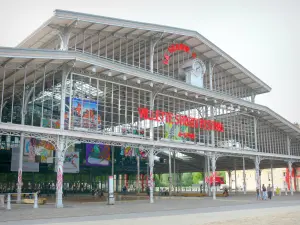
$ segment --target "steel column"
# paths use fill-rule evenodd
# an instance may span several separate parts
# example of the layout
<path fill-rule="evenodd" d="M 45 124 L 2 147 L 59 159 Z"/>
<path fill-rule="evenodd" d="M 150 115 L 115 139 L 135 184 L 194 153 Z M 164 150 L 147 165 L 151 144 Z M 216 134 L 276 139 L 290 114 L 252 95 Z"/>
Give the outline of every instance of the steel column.
<path fill-rule="evenodd" d="M 150 41 L 150 72 L 153 73 L 154 61 L 154 53 L 155 47 L 160 39 L 162 38 L 163 34 L 161 34 L 161 35 L 155 42 L 152 38 Z"/>
<path fill-rule="evenodd" d="M 258 151 L 257 136 L 257 120 L 258 119 L 254 118 L 254 138 L 255 146 L 255 150 Z"/>
<path fill-rule="evenodd" d="M 236 171 L 236 164 L 235 167 L 235 191 L 236 195 L 238 190 L 237 189 L 237 178 L 236 174 L 237 176 Z"/>
<path fill-rule="evenodd" d="M 290 147 L 291 145 L 289 136 L 287 136 L 287 145 L 288 155 L 291 155 Z"/>
<path fill-rule="evenodd" d="M 292 161 L 288 161 L 288 163 L 289 175 L 288 173 L 289 178 L 290 192 L 293 197 L 294 192 L 293 188 L 292 175 L 292 166 L 293 162 Z"/>
<path fill-rule="evenodd" d="M 153 69 L 154 61 L 153 63 L 154 57 L 154 51 L 155 45 L 153 40 L 151 38 L 150 43 L 150 72 L 153 73 Z"/>
<path fill-rule="evenodd" d="M 59 136 L 58 139 L 58 149 L 56 150 L 57 156 L 56 162 L 57 164 L 57 174 L 56 191 L 56 208 L 63 208 L 63 170 L 64 154 L 64 150 L 65 140 L 64 136 Z"/>
<path fill-rule="evenodd" d="M 208 64 L 208 69 L 210 81 L 210 89 L 212 92 L 213 88 L 213 67 L 211 61 L 208 62 L 209 66 Z M 211 131 L 211 141 L 212 147 L 215 147 L 215 133 L 213 129 Z M 214 107 L 212 106 L 210 106 L 210 114 L 211 120 L 214 120 Z"/>
<path fill-rule="evenodd" d="M 68 51 L 69 41 L 71 33 L 71 27 L 65 27 L 61 29 L 60 29 L 58 34 L 61 40 L 60 46 L 60 50 L 64 51 Z M 84 52 L 84 47 L 83 50 Z"/>
<path fill-rule="evenodd" d="M 17 203 L 21 203 L 21 196 L 23 181 L 22 183 L 22 178 L 23 160 L 24 140 L 24 133 L 22 132 L 21 131 L 20 144 L 19 160 L 18 173 L 17 193 Z M 24 125 L 25 123 L 25 116 L 27 112 L 27 104 L 29 99 L 28 95 L 32 94 L 31 93 L 31 89 L 30 91 L 26 93 L 26 83 L 27 71 L 25 67 L 24 81 L 23 88 L 22 108 L 21 111 L 21 125 Z M 1 107 L 1 116 L 0 120 L 2 120 L 2 111 L 3 109 Z M 4 90 L 3 89 L 2 91 L 2 96 L 4 92 Z M 2 97 L 2 101 L 1 105 L 3 102 L 3 95 Z M 4 89 L 4 81 L 3 83 L 3 87 Z M 4 73 L 5 75 L 5 71 L 4 69 Z"/>
<path fill-rule="evenodd" d="M 256 177 L 255 175 L 256 181 L 256 189 L 257 187 L 260 191 L 260 176 L 259 172 L 260 158 L 261 157 L 257 156 L 255 158 L 255 165 Z"/>
<path fill-rule="evenodd" d="M 216 162 L 216 157 L 214 153 L 211 158 L 212 168 L 213 184 L 213 200 L 217 199 L 216 198 L 216 187 L 215 178 Z"/>
<path fill-rule="evenodd" d="M 173 184 L 171 183 L 173 183 L 172 180 L 173 182 L 172 173 L 172 164 L 171 166 L 172 162 L 171 151 L 169 148 L 169 194 L 171 197 L 172 193 L 172 188 Z"/>
<path fill-rule="evenodd" d="M 140 157 L 138 156 L 136 157 L 137 163 L 137 186 L 136 184 L 137 189 L 137 193 L 140 193 Z"/>
<path fill-rule="evenodd" d="M 57 166 L 57 175 L 56 194 L 56 207 L 59 208 L 63 208 L 63 203 L 62 199 L 63 191 L 63 164 L 65 157 L 64 151 L 65 145 L 65 137 L 60 135 L 58 138 L 58 140 L 57 144 L 58 148 L 56 152 L 57 154 L 57 160 L 56 158 Z M 66 83 L 68 72 L 68 66 L 64 65 L 62 74 L 61 93 L 61 98 L 60 105 L 61 103 L 60 112 L 60 131 L 62 132 L 64 131 L 65 119 L 65 107 L 66 87 Z"/>
<path fill-rule="evenodd" d="M 244 194 L 246 194 L 246 181 L 245 166 L 245 159 L 243 156 L 243 184 Z"/>
<path fill-rule="evenodd" d="M 231 172 L 233 171 L 229 170 L 226 172 L 228 172 L 229 184 L 229 192 L 231 192 L 232 188 L 232 176 Z"/>
<path fill-rule="evenodd" d="M 208 178 L 208 195 L 211 196 L 211 192 L 210 177 L 210 159 L 208 155 L 207 157 L 207 163 L 208 161 L 207 165 L 208 171 L 208 176 L 207 174 Z"/>
<path fill-rule="evenodd" d="M 207 175 L 207 162 L 205 159 L 204 163 L 203 174 L 203 183 L 202 181 L 203 185 L 202 183 L 203 189 L 203 193 L 206 193 L 206 180 L 205 179 Z"/>
<path fill-rule="evenodd" d="M 21 132 L 20 143 L 19 161 L 18 175 L 17 192 L 17 203 L 21 203 L 21 199 L 22 185 L 22 176 L 23 160 L 24 142 L 24 134 L 25 133 Z M 23 108 L 25 106 L 22 106 L 21 124 L 24 125 L 25 117 L 25 113 L 24 115 Z"/>
<path fill-rule="evenodd" d="M 150 175 L 149 179 L 150 183 L 150 203 L 154 203 L 153 192 L 154 184 L 153 175 L 154 159 L 154 150 L 155 149 L 151 148 L 149 154 L 149 163 Z"/>
<path fill-rule="evenodd" d="M 112 162 L 111 176 L 113 176 L 114 179 L 114 152 L 115 148 L 113 145 L 111 150 L 112 152 L 111 164 Z"/>
<path fill-rule="evenodd" d="M 176 193 L 176 190 L 175 190 L 177 186 L 176 179 L 177 181 L 176 176 L 176 163 L 175 156 L 176 158 L 175 154 L 175 150 L 173 153 L 173 179 L 174 193 Z"/>
<path fill-rule="evenodd" d="M 251 95 L 251 102 L 254 103 L 255 103 L 255 94 L 253 92 Z"/>
<path fill-rule="evenodd" d="M 274 184 L 273 171 L 273 163 L 271 160 L 271 172 L 272 186 L 272 195 L 275 196 Z"/>

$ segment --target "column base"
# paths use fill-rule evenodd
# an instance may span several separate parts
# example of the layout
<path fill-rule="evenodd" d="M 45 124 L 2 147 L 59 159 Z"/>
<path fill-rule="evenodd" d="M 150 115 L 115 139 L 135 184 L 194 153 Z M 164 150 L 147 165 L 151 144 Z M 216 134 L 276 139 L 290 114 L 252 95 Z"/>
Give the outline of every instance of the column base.
<path fill-rule="evenodd" d="M 115 203 L 115 198 L 113 197 L 109 197 L 108 200 L 108 205 L 114 205 Z"/>
<path fill-rule="evenodd" d="M 22 191 L 20 187 L 18 187 L 17 190 L 17 199 L 16 203 L 19 204 L 23 203 L 22 202 L 21 197 L 21 193 Z"/>
<path fill-rule="evenodd" d="M 56 203 L 56 208 L 64 208 L 64 205 L 61 203 L 57 204 Z"/>
<path fill-rule="evenodd" d="M 61 198 L 56 198 L 56 200 L 55 207 L 58 208 L 64 208 L 63 201 L 63 199 Z"/>

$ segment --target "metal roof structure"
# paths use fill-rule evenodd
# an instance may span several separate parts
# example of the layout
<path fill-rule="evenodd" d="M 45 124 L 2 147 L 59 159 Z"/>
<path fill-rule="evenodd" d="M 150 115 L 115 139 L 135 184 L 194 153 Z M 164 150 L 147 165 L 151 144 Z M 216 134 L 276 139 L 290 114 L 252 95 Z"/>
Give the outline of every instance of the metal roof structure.
<path fill-rule="evenodd" d="M 268 122 L 296 139 L 300 139 L 300 128 L 296 126 L 272 110 L 265 106 L 256 104 L 240 99 L 235 98 L 221 93 L 217 93 L 209 90 L 192 87 L 183 82 L 174 80 L 170 78 L 155 75 L 147 71 L 135 68 L 115 62 L 106 60 L 79 52 L 73 51 L 63 51 L 39 49 L 5 48 L 0 48 L 0 68 L 0 72 L 4 71 L 4 65 L 8 63 L 18 64 L 22 66 L 33 64 L 42 68 L 43 66 L 47 65 L 48 71 L 55 70 L 65 62 L 75 62 L 77 68 L 83 69 L 88 68 L 92 65 L 96 67 L 96 73 L 108 79 L 112 78 L 107 76 L 107 69 L 111 69 L 113 79 L 116 79 L 123 83 L 123 76 L 116 76 L 120 74 L 127 76 L 127 81 L 124 83 L 136 83 L 137 78 L 142 82 L 140 84 L 152 82 L 156 85 L 160 84 L 164 84 L 164 89 L 169 90 L 176 87 L 179 96 L 185 96 L 186 92 L 193 100 L 197 94 L 199 99 L 206 99 L 207 102 L 212 102 L 215 100 L 220 103 L 229 107 L 238 108 L 239 106 L 239 111 L 254 115 Z M 11 86 L 15 79 L 16 84 L 22 84 L 24 76 L 22 71 L 17 72 L 13 70 L 10 74 L 6 74 L 5 81 L 5 85 L 9 85 Z M 26 82 L 29 83 L 34 79 L 34 73 L 32 73 L 36 68 L 36 66 L 28 67 L 27 72 Z M 40 73 L 35 73 L 35 79 L 42 77 L 44 71 L 40 71 Z M 148 85 L 144 85 L 144 88 L 148 88 Z M 4 83 L 2 79 L 0 86 Z M 5 93 L 9 96 L 9 91 Z"/>
<path fill-rule="evenodd" d="M 16 47 L 19 48 L 55 48 L 55 42 L 58 33 L 57 28 L 68 27 L 74 25 L 74 29 L 70 38 L 70 44 L 77 37 L 77 42 L 82 43 L 83 41 L 83 37 L 76 36 L 76 32 L 79 33 L 83 31 L 90 34 L 97 34 L 100 32 L 109 37 L 139 38 L 149 40 L 149 38 L 162 35 L 163 41 L 167 43 L 180 42 L 184 43 L 190 46 L 192 50 L 196 52 L 203 60 L 211 60 L 220 71 L 224 71 L 230 76 L 239 81 L 242 85 L 246 85 L 254 91 L 254 94 L 260 94 L 269 92 L 272 89 L 266 84 L 241 65 L 235 60 L 196 31 L 182 29 L 160 25 L 137 22 L 93 15 L 75 12 L 60 10 L 54 10 L 54 16 L 51 18 Z"/>

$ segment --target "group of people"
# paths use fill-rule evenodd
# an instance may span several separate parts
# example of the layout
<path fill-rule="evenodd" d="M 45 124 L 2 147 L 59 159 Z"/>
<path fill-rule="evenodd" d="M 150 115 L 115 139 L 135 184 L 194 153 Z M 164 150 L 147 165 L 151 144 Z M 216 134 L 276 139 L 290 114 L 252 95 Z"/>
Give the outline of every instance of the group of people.
<path fill-rule="evenodd" d="M 257 196 L 257 200 L 267 200 L 267 198 L 271 200 L 272 198 L 272 188 L 270 184 L 269 184 L 267 188 L 266 188 L 264 184 L 262 186 L 261 192 L 258 187 L 256 190 Z M 262 192 L 262 197 L 261 195 Z"/>
<path fill-rule="evenodd" d="M 160 187 L 159 192 L 160 190 L 160 195 L 163 196 L 168 196 L 169 195 L 169 191 L 165 188 L 161 189 Z"/>
<path fill-rule="evenodd" d="M 94 197 L 98 197 L 102 198 L 104 195 L 104 193 L 102 189 L 94 189 L 92 190 L 92 194 Z"/>

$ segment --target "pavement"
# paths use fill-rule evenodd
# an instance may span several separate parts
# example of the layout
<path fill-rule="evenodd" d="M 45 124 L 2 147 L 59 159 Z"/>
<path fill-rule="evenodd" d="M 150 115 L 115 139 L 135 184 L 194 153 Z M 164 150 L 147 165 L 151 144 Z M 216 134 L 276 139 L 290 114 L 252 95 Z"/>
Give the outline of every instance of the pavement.
<path fill-rule="evenodd" d="M 154 204 L 149 204 L 148 200 L 122 201 L 110 206 L 105 203 L 95 202 L 79 202 L 65 201 L 65 207 L 61 209 L 56 209 L 53 204 L 44 205 L 37 209 L 33 209 L 31 205 L 12 205 L 12 211 L 0 210 L 0 224 L 45 224 L 99 224 L 100 220 L 102 224 L 120 224 L 125 225 L 143 223 L 143 225 L 156 223 L 161 224 L 173 224 L 196 225 L 213 222 L 252 216 L 266 215 L 269 213 L 275 213 L 300 212 L 300 193 L 293 196 L 275 196 L 272 200 L 264 201 L 256 200 L 254 195 L 241 195 L 231 196 L 227 198 L 219 198 L 213 201 L 211 197 L 178 198 L 174 197 L 165 199 L 157 198 Z"/>

